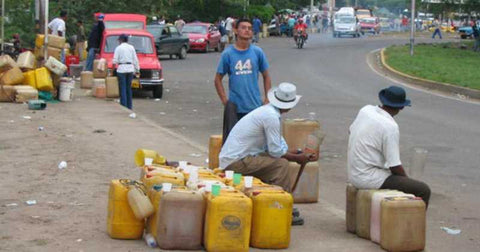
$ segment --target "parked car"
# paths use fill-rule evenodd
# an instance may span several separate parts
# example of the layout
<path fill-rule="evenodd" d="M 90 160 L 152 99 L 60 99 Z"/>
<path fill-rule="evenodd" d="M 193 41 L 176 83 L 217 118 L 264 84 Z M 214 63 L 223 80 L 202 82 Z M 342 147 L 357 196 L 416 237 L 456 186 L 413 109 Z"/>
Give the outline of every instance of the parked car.
<path fill-rule="evenodd" d="M 161 98 L 163 93 L 163 83 L 162 68 L 157 55 L 153 36 L 147 30 L 125 29 L 105 29 L 100 50 L 99 57 L 106 59 L 108 69 L 111 74 L 113 71 L 113 64 L 112 62 L 115 48 L 118 46 L 118 39 L 121 34 L 128 34 L 129 36 L 128 43 L 134 46 L 139 61 L 140 69 L 140 79 L 135 78 L 132 82 L 132 88 L 137 89 L 152 90 L 154 98 Z"/>
<path fill-rule="evenodd" d="M 472 38 L 473 36 L 473 30 L 471 26 L 465 26 L 460 28 L 459 27 L 458 31 L 461 38 L 461 39 Z"/>
<path fill-rule="evenodd" d="M 380 26 L 379 19 L 376 17 L 370 17 L 368 18 L 364 18 L 360 19 L 360 26 L 362 35 L 366 33 L 380 34 Z"/>
<path fill-rule="evenodd" d="M 170 24 L 162 25 L 164 24 L 151 24 L 147 25 L 147 29 L 153 36 L 155 40 L 156 50 L 158 56 L 163 55 L 168 55 L 172 58 L 173 55 L 175 55 L 180 59 L 185 59 L 187 56 L 187 52 L 189 49 L 189 37 L 185 36 L 178 31 L 176 27 Z"/>
<path fill-rule="evenodd" d="M 461 38 L 461 39 L 472 38 L 473 38 L 473 30 L 471 26 L 464 26 L 459 28 L 458 29 L 459 34 Z M 480 27 L 480 21 L 477 21 L 477 27 Z"/>
<path fill-rule="evenodd" d="M 339 37 L 343 35 L 350 35 L 354 37 L 359 37 L 360 35 L 360 25 L 355 16 L 340 16 L 339 18 L 334 21 L 334 24 L 333 37 Z"/>
<path fill-rule="evenodd" d="M 280 29 L 280 34 L 278 34 L 276 27 L 276 20 L 274 19 L 273 18 L 267 28 L 267 30 L 270 36 L 282 36 L 283 34 L 288 35 L 287 26 L 285 23 L 281 23 L 279 27 Z"/>
<path fill-rule="evenodd" d="M 213 24 L 209 23 L 197 22 L 187 23 L 183 28 L 182 33 L 187 35 L 189 39 L 190 51 L 202 51 L 206 53 L 213 48 L 217 51 L 220 51 L 220 43 L 221 35 L 217 28 Z"/>

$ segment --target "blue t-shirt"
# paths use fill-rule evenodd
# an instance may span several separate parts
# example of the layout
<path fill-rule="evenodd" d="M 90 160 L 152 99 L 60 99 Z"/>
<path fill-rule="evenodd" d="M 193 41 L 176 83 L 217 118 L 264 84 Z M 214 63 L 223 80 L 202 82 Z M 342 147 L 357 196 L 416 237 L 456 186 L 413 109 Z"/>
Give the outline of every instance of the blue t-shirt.
<path fill-rule="evenodd" d="M 253 22 L 253 32 L 255 33 L 259 33 L 261 29 L 262 24 L 260 20 L 261 19 L 256 18 L 258 19 L 254 19 Z"/>
<path fill-rule="evenodd" d="M 258 83 L 258 72 L 262 73 L 268 69 L 268 61 L 262 49 L 254 45 L 250 45 L 249 49 L 242 51 L 238 50 L 232 45 L 226 49 L 222 54 L 217 69 L 217 73 L 222 75 L 229 74 L 229 100 L 237 105 L 237 113 L 247 113 L 259 107 L 263 104 Z"/>

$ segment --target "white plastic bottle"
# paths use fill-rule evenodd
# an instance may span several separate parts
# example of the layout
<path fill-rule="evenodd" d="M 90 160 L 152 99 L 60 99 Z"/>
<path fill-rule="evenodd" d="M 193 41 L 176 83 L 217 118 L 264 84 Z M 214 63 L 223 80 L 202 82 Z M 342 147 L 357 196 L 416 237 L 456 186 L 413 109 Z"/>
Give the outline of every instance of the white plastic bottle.
<path fill-rule="evenodd" d="M 152 234 L 148 233 L 147 233 L 144 235 L 144 239 L 146 243 L 149 247 L 153 248 L 157 247 L 157 243 L 155 239 Z"/>

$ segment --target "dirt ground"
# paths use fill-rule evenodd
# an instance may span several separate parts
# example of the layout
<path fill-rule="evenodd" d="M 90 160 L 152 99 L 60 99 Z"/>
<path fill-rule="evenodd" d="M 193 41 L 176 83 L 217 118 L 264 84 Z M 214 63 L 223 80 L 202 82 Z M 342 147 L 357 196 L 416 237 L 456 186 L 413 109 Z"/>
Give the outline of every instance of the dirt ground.
<path fill-rule="evenodd" d="M 152 148 L 173 159 L 181 158 L 202 164 L 207 155 L 187 144 L 171 143 L 172 135 L 167 135 L 142 118 L 132 119 L 128 117 L 129 112 L 115 103 L 81 97 L 71 103 L 48 104 L 46 111 L 30 111 L 25 104 L 0 103 L 0 110 L 0 172 L 2 179 L 0 194 L 0 250 L 23 251 L 88 251 L 109 250 L 132 251 L 149 248 L 141 241 L 122 241 L 110 239 L 106 232 L 106 221 L 109 183 L 111 179 L 118 178 L 138 179 L 139 172 L 135 167 L 133 159 L 135 151 L 138 147 Z M 66 161 L 68 166 L 64 169 L 59 169 L 58 164 L 62 161 Z M 202 157 L 180 156 L 184 153 L 193 154 L 201 154 Z M 27 205 L 28 200 L 36 200 L 36 205 Z"/>

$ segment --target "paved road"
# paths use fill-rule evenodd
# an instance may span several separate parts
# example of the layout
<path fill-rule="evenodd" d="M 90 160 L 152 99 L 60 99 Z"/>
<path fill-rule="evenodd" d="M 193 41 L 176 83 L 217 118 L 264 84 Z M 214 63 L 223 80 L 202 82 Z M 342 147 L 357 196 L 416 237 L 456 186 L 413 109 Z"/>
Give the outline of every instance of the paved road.
<path fill-rule="evenodd" d="M 407 37 L 364 37 L 359 39 L 347 38 L 335 39 L 330 36 L 313 34 L 303 50 L 296 49 L 292 41 L 285 38 L 265 38 L 260 45 L 265 51 L 269 59 L 271 76 L 274 84 L 286 81 L 297 84 L 298 93 L 304 95 L 298 106 L 286 116 L 291 117 L 307 117 L 310 112 L 315 112 L 328 135 L 323 144 L 320 162 L 322 166 L 320 196 L 340 210 L 345 208 L 346 152 L 349 126 L 360 108 L 367 104 L 378 104 L 378 90 L 396 83 L 375 73 L 367 63 L 367 54 L 371 51 L 392 44 L 408 43 Z M 431 186 L 433 193 L 428 213 L 427 245 L 428 251 L 480 251 L 479 181 L 480 147 L 480 104 L 433 94 L 406 85 L 407 94 L 412 100 L 413 107 L 404 109 L 396 118 L 401 130 L 401 153 L 403 162 L 408 166 L 412 155 L 413 147 L 423 147 L 429 151 L 424 180 Z M 203 146 L 207 146 L 208 135 L 221 133 L 223 109 L 214 89 L 213 78 L 220 54 L 212 52 L 208 54 L 191 53 L 186 60 L 162 60 L 166 82 L 164 98 L 158 101 L 140 96 L 134 100 L 134 109 L 165 127 L 183 135 Z M 462 229 L 461 235 L 448 235 L 439 228 L 443 226 Z"/>

